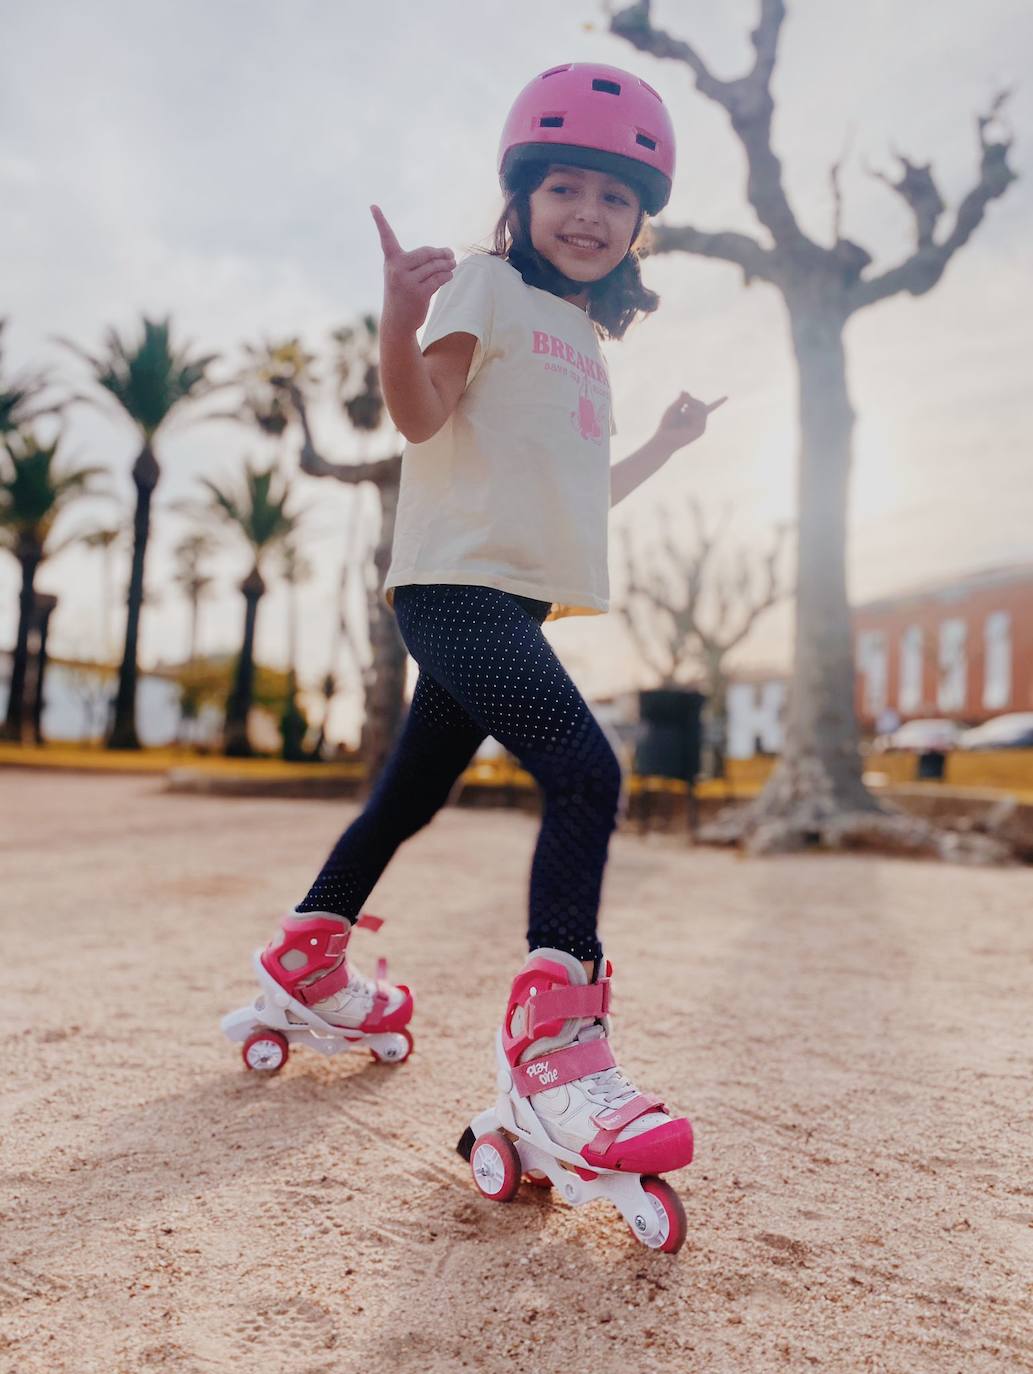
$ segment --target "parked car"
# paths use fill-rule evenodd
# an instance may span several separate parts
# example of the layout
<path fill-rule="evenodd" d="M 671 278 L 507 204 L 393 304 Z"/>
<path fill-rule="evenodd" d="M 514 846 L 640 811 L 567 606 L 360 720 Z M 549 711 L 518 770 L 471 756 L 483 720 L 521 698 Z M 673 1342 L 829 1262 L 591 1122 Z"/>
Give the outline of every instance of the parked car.
<path fill-rule="evenodd" d="M 1011 748 L 1033 748 L 1033 712 L 1020 712 L 1001 715 L 964 732 L 959 742 L 961 748 L 968 750 L 987 750 Z"/>
<path fill-rule="evenodd" d="M 941 718 L 917 719 L 907 722 L 891 734 L 883 738 L 882 748 L 922 753 L 933 751 L 948 751 L 956 747 L 962 733 L 962 728 L 952 720 Z"/>

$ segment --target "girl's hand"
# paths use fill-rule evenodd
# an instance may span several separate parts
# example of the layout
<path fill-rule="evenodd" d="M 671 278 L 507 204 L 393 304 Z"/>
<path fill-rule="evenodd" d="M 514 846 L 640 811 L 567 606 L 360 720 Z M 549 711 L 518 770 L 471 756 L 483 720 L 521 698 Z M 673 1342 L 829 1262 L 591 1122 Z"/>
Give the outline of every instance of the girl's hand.
<path fill-rule="evenodd" d="M 666 443 L 672 453 L 701 437 L 705 431 L 708 415 L 722 405 L 728 398 L 724 396 L 709 404 L 700 401 L 683 391 L 676 400 L 664 413 L 656 431 L 656 437 Z"/>
<path fill-rule="evenodd" d="M 378 206 L 371 205 L 371 212 L 377 226 L 384 255 L 384 299 L 381 325 L 409 334 L 415 334 L 427 317 L 431 297 L 438 288 L 451 279 L 456 263 L 451 249 L 424 247 L 408 252 L 403 251 L 392 229 Z"/>

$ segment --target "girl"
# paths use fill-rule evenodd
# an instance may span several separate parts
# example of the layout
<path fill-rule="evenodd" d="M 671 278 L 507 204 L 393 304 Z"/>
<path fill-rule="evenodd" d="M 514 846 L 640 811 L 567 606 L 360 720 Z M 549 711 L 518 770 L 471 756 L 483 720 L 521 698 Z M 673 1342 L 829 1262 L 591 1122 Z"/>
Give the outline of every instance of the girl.
<path fill-rule="evenodd" d="M 641 283 L 636 247 L 647 214 L 656 214 L 668 201 L 674 164 L 674 135 L 666 108 L 654 90 L 625 70 L 574 63 L 540 74 L 517 97 L 501 138 L 499 175 L 506 198 L 492 250 L 456 262 L 450 250 L 427 247 L 405 253 L 379 207 L 371 206 L 385 258 L 380 373 L 387 409 L 406 440 L 393 551 L 383 591 L 420 672 L 405 726 L 364 810 L 339 840 L 312 888 L 285 923 L 287 954 L 295 954 L 293 991 L 329 1024 L 358 1031 L 403 1024 L 412 1010 L 408 991 L 348 970 L 343 944 L 369 893 L 400 843 L 430 822 L 489 733 L 515 755 L 543 790 L 543 815 L 530 875 L 529 959 L 514 981 L 502 1027 L 520 1112 L 558 1146 L 602 1167 L 654 1173 L 688 1163 L 692 1148 L 690 1123 L 667 1113 L 658 1098 L 640 1095 L 616 1066 L 608 1045 L 608 974 L 596 928 L 602 878 L 620 795 L 621 766 L 605 735 L 540 629 L 544 621 L 608 610 L 607 510 L 704 431 L 710 407 L 681 392 L 643 448 L 610 470 L 611 389 L 598 338 L 621 338 L 636 316 L 654 311 L 659 299 Z M 323 959 L 318 972 L 296 948 L 301 930 Z M 521 1067 L 549 1055 L 550 1072 Z M 437 292 L 421 343 L 416 338 Z"/>

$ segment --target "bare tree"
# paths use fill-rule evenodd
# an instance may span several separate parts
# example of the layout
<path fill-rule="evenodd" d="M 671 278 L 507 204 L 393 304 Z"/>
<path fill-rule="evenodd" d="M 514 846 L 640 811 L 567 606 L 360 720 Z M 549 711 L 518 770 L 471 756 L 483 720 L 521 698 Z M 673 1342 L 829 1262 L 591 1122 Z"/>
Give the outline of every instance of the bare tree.
<path fill-rule="evenodd" d="M 303 430 L 301 469 L 310 476 L 329 477 L 354 485 L 370 482 L 377 493 L 381 515 L 379 532 L 371 561 L 366 559 L 366 609 L 370 656 L 364 665 L 348 627 L 344 627 L 359 669 L 365 696 L 365 711 L 359 752 L 366 767 L 365 789 L 371 788 L 391 749 L 399 729 L 404 703 L 406 652 L 394 619 L 380 592 L 390 561 L 401 474 L 402 452 L 374 461 L 331 463 L 322 456 L 315 444 L 302 388 L 292 383 L 286 387 Z M 384 424 L 385 409 L 379 381 L 377 320 L 367 315 L 357 324 L 334 332 L 338 348 L 334 366 L 338 398 L 353 427 L 364 437 L 377 432 Z"/>
<path fill-rule="evenodd" d="M 666 569 L 650 568 L 641 575 L 635 565 L 628 528 L 623 529 L 628 586 L 624 603 L 616 607 L 641 655 L 663 688 L 685 680 L 686 671 L 703 685 L 710 738 L 710 771 L 713 776 L 723 776 L 727 710 L 727 656 L 745 640 L 761 616 L 790 593 L 780 580 L 781 554 L 790 525 L 777 525 L 770 549 L 762 558 L 758 579 L 749 550 L 740 547 L 731 565 L 719 563 L 719 547 L 728 511 L 710 533 L 699 501 L 692 499 L 689 505 L 696 538 L 690 545 L 673 537 L 668 507 L 659 510 L 664 535 L 659 546 L 665 555 Z"/>
<path fill-rule="evenodd" d="M 840 235 L 841 203 L 838 165 L 830 171 L 835 207 L 832 247 L 817 243 L 801 230 L 784 189 L 781 166 L 770 141 L 774 106 L 771 89 L 778 39 L 785 16 L 784 0 L 760 0 L 760 20 L 751 34 L 754 62 L 745 76 L 717 79 L 693 45 L 652 25 L 649 0 L 642 0 L 611 15 L 610 30 L 643 52 L 682 64 L 692 73 L 697 89 L 724 109 L 747 157 L 747 197 L 765 232 L 763 240 L 744 233 L 663 224 L 655 227 L 653 251 L 693 253 L 737 264 L 747 285 L 757 280 L 773 285 L 784 297 L 798 370 L 800 414 L 797 605 L 794 664 L 785 752 L 760 798 L 725 826 L 725 839 L 752 838 L 751 848 L 783 848 L 841 837 L 853 826 L 888 831 L 877 802 L 862 784 L 858 726 L 853 705 L 854 669 L 845 567 L 847 493 L 854 414 L 847 385 L 844 328 L 859 310 L 904 291 L 916 296 L 929 292 L 980 224 L 988 206 L 1015 178 L 1006 161 L 1011 142 L 1000 129 L 999 119 L 1007 94 L 1001 92 L 976 122 L 980 154 L 979 178 L 961 201 L 945 234 L 935 237 L 945 207 L 930 169 L 900 156 L 901 176 L 887 182 L 909 207 L 914 220 L 915 244 L 902 262 L 886 271 L 866 275 L 873 258 L 864 248 Z"/>

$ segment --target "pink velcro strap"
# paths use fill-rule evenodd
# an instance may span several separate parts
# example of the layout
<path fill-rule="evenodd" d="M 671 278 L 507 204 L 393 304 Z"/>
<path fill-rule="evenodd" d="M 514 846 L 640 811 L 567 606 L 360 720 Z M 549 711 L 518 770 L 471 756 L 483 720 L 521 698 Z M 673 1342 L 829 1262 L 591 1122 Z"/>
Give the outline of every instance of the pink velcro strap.
<path fill-rule="evenodd" d="M 379 980 L 380 970 L 378 966 L 378 978 L 372 1006 L 369 1014 L 363 1023 L 363 1030 L 375 1030 L 384 1019 L 387 1007 L 389 1003 L 390 986 L 384 982 Z"/>
<path fill-rule="evenodd" d="M 601 1112 L 596 1112 L 592 1119 L 592 1125 L 598 1125 L 601 1135 L 609 1135 L 611 1131 L 615 1132 L 620 1131 L 656 1107 L 663 1107 L 663 1098 L 658 1098 L 649 1092 L 641 1092 L 629 1102 L 625 1102 L 623 1107 L 607 1107 Z M 599 1139 L 592 1141 L 592 1150 L 600 1149 Z"/>
<path fill-rule="evenodd" d="M 610 986 L 608 978 L 589 985 L 569 985 L 551 988 L 540 992 L 530 999 L 530 1017 L 529 1034 L 534 1036 L 542 1025 L 555 1021 L 575 1017 L 594 1017 L 606 1015 L 610 1004 Z"/>
<path fill-rule="evenodd" d="M 574 1044 L 541 1056 L 525 1064 L 511 1066 L 514 1088 L 521 1097 L 562 1085 L 584 1076 L 614 1067 L 615 1061 L 608 1041 L 601 1039 Z"/>
<path fill-rule="evenodd" d="M 362 913 L 354 924 L 359 928 L 377 931 L 381 928 L 384 923 L 384 919 L 368 913 Z"/>
<path fill-rule="evenodd" d="M 332 996 L 350 981 L 350 971 L 346 962 L 342 962 L 337 968 L 311 983 L 297 986 L 294 990 L 294 995 L 304 1006 L 310 1006 Z"/>

